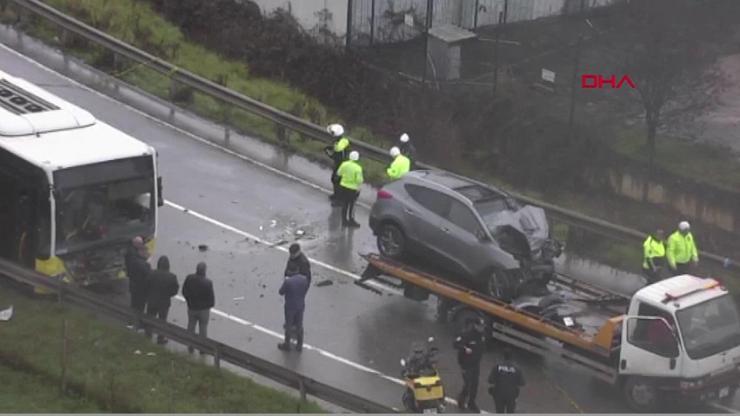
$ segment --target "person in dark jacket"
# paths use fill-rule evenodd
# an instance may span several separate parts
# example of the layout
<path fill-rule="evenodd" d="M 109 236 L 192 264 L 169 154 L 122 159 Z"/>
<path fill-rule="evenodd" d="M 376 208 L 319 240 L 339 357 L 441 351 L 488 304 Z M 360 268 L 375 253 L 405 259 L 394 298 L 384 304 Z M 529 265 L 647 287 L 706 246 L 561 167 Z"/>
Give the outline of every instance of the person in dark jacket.
<path fill-rule="evenodd" d="M 299 273 L 307 278 L 309 288 L 311 283 L 311 268 L 310 263 L 307 257 L 303 253 L 299 244 L 294 242 L 289 248 L 289 257 L 284 274 L 284 276 L 289 276 L 288 271 L 293 264 L 297 266 Z"/>
<path fill-rule="evenodd" d="M 494 366 L 488 379 L 490 386 L 488 390 L 494 400 L 497 413 L 515 413 L 516 401 L 519 395 L 519 389 L 525 385 L 524 377 L 521 371 L 512 361 L 512 355 L 511 350 L 505 349 L 503 353 L 504 357 L 503 362 Z"/>
<path fill-rule="evenodd" d="M 408 158 L 411 162 L 410 170 L 414 170 L 416 165 L 416 158 L 417 154 L 415 146 L 410 142 L 410 137 L 407 133 L 403 133 L 399 138 L 399 140 L 396 146 L 400 149 L 401 153 Z"/>
<path fill-rule="evenodd" d="M 463 333 L 456 338 L 453 345 L 458 354 L 458 363 L 461 367 L 463 379 L 463 388 L 457 399 L 459 409 L 467 409 L 473 412 L 480 412 L 476 402 L 480 373 L 480 365 L 485 346 L 483 334 L 484 324 L 483 320 L 479 318 L 471 318 L 466 321 L 466 327 Z"/>
<path fill-rule="evenodd" d="M 170 264 L 167 256 L 161 256 L 158 261 L 157 269 L 150 274 L 149 289 L 147 304 L 147 314 L 165 321 L 167 320 L 168 312 L 171 305 L 171 298 L 177 294 L 179 290 L 179 284 L 175 275 L 170 272 Z M 166 338 L 160 334 L 157 338 L 158 344 L 163 344 L 167 342 Z M 150 335 L 150 330 L 146 335 Z"/>
<path fill-rule="evenodd" d="M 305 307 L 305 297 L 308 290 L 308 281 L 307 277 L 301 274 L 297 264 L 288 264 L 287 276 L 279 290 L 279 294 L 285 297 L 284 311 L 285 321 L 284 327 L 285 331 L 284 339 L 283 343 L 278 344 L 278 348 L 284 351 L 289 351 L 291 347 L 291 339 L 295 334 L 296 344 L 296 350 L 301 352 L 303 343 L 303 318 Z"/>
<path fill-rule="evenodd" d="M 207 337 L 207 331 L 210 314 L 210 310 L 215 304 L 215 299 L 212 281 L 206 277 L 206 263 L 200 261 L 197 265 L 195 274 L 188 275 L 183 283 L 182 293 L 186 300 L 188 311 L 188 331 L 195 332 L 196 324 L 199 329 L 199 335 L 203 337 Z M 195 350 L 189 346 L 189 352 L 191 353 Z M 205 353 L 201 350 L 201 354 Z"/>
<path fill-rule="evenodd" d="M 129 281 L 130 302 L 131 307 L 139 314 L 143 314 L 145 310 L 147 300 L 149 277 L 151 271 L 151 267 L 147 261 L 149 254 L 145 245 L 142 237 L 138 236 L 132 239 L 131 245 L 128 249 L 125 256 L 125 265 L 126 271 Z M 134 326 L 141 327 L 141 322 L 136 322 Z"/>

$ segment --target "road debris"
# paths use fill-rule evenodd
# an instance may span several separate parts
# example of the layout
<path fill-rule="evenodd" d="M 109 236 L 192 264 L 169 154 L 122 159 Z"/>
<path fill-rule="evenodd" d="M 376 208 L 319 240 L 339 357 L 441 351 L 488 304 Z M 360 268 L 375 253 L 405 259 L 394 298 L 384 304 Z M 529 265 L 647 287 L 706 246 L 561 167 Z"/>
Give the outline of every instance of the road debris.
<path fill-rule="evenodd" d="M 140 355 L 143 353 L 139 350 L 135 350 L 134 353 L 136 355 Z"/>
<path fill-rule="evenodd" d="M 4 310 L 0 311 L 0 321 L 8 321 L 12 318 L 14 310 L 13 306 L 11 304 L 11 306 Z"/>
<path fill-rule="evenodd" d="M 316 285 L 317 287 L 321 287 L 333 285 L 333 281 L 331 280 L 324 280 L 322 281 L 317 283 Z"/>
<path fill-rule="evenodd" d="M 149 352 L 145 355 L 150 356 L 156 356 L 156 353 L 154 352 Z"/>
<path fill-rule="evenodd" d="M 199 251 L 204 252 L 208 250 L 208 246 L 205 244 L 199 244 L 198 247 Z"/>
<path fill-rule="evenodd" d="M 245 297 L 243 296 L 239 296 L 241 297 L 236 297 L 232 299 L 235 301 L 245 300 Z"/>

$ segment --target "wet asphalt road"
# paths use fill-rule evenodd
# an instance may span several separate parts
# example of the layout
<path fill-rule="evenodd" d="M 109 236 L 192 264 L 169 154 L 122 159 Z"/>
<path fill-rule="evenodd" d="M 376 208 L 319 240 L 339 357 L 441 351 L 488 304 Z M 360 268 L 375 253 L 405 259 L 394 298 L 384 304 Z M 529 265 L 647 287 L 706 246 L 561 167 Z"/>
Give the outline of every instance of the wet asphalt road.
<path fill-rule="evenodd" d="M 210 329 L 211 337 L 344 389 L 393 406 L 400 406 L 401 387 L 397 383 L 400 357 L 407 355 L 411 343 L 435 335 L 441 348 L 441 372 L 450 397 L 455 397 L 461 384 L 451 344 L 456 332 L 450 324 L 435 323 L 433 302 L 417 303 L 383 288 L 381 296 L 353 285 L 365 265 L 357 253 L 375 251 L 374 239 L 367 226 L 367 209 L 358 207 L 358 221 L 364 226 L 356 231 L 339 228 L 338 210 L 330 207 L 324 191 L 222 151 L 80 87 L 0 47 L 0 70 L 25 78 L 91 111 L 96 117 L 158 148 L 167 204 L 161 211 L 157 255 L 168 254 L 181 283 L 198 261 L 207 261 L 217 298 Z M 625 412 L 629 411 L 614 391 L 584 374 L 520 353 L 517 357 L 528 382 L 519 400 L 520 412 Z M 299 240 L 308 256 L 320 263 L 313 263 L 313 286 L 308 294 L 305 322 L 307 347 L 302 354 L 286 354 L 277 350 L 282 322 L 282 299 L 277 295 L 289 243 L 297 239 L 296 229 L 305 232 Z M 328 179 L 329 172 L 301 158 L 276 152 L 265 158 L 264 145 L 245 140 L 240 143 L 258 159 L 283 172 L 291 172 L 312 183 Z M 484 357 L 482 379 L 486 377 L 500 352 L 495 348 Z M 490 412 L 494 407 L 483 382 L 479 390 L 479 405 Z M 171 313 L 171 320 L 184 325 L 185 313 L 183 302 L 177 301 Z M 372 190 L 364 189 L 364 201 L 372 201 Z M 207 124 L 193 119 L 191 123 L 207 129 Z M 329 286 L 316 286 L 323 281 L 331 281 Z M 206 245 L 208 250 L 200 251 L 198 245 Z"/>

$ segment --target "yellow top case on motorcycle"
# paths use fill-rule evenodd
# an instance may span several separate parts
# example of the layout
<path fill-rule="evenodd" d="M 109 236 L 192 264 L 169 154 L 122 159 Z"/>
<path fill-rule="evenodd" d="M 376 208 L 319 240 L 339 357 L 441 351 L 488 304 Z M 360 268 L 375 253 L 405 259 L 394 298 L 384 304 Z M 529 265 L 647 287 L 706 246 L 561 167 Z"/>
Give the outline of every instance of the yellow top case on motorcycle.
<path fill-rule="evenodd" d="M 444 398 L 444 391 L 440 377 L 420 377 L 415 379 L 414 380 L 414 393 L 417 401 L 424 401 Z"/>

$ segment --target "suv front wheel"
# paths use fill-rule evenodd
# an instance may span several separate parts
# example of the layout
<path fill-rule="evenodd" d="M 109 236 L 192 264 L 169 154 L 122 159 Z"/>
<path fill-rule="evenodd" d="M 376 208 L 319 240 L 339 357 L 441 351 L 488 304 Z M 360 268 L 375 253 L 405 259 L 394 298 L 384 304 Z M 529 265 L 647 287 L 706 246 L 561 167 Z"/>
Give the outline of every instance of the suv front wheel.
<path fill-rule="evenodd" d="M 377 235 L 377 245 L 378 249 L 382 255 L 394 259 L 400 259 L 404 254 L 406 247 L 406 239 L 403 233 L 399 227 L 392 223 L 384 223 L 379 228 Z"/>

